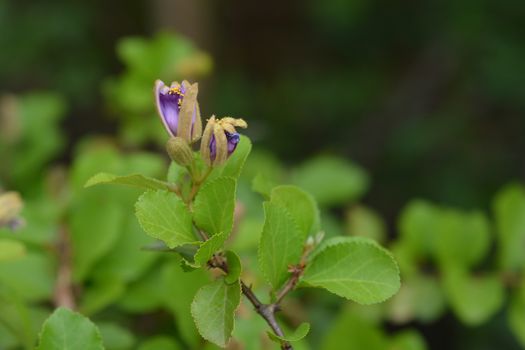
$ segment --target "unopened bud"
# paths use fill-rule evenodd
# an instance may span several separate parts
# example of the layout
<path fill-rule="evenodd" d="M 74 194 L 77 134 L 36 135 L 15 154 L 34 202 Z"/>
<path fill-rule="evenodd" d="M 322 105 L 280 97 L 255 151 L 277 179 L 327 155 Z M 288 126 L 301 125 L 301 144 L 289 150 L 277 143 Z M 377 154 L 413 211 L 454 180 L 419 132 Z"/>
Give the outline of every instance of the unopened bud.
<path fill-rule="evenodd" d="M 190 147 L 187 142 L 183 138 L 179 137 L 173 137 L 168 140 L 166 145 L 166 149 L 171 159 L 177 163 L 182 166 L 187 166 L 191 164 L 193 160 L 193 153 Z"/>
<path fill-rule="evenodd" d="M 242 119 L 238 119 L 227 117 L 220 119 L 216 119 L 214 115 L 209 119 L 204 131 L 201 143 L 201 151 L 202 157 L 209 166 L 217 166 L 223 164 L 235 150 L 240 140 L 240 136 L 236 131 L 235 127 L 247 128 L 247 123 Z"/>

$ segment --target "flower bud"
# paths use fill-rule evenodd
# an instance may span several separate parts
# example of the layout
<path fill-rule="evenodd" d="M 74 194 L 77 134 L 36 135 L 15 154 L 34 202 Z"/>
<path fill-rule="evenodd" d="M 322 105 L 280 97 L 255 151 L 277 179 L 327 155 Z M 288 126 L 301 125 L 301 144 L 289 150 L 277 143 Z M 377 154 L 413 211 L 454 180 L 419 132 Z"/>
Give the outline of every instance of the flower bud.
<path fill-rule="evenodd" d="M 236 119 L 229 117 L 218 119 L 213 116 L 209 119 L 204 131 L 201 143 L 201 153 L 202 157 L 209 166 L 217 166 L 223 164 L 227 159 L 235 150 L 240 140 L 240 136 L 236 131 L 235 127 L 247 128 L 247 123 L 242 119 Z"/>
<path fill-rule="evenodd" d="M 23 207 L 23 201 L 18 192 L 6 192 L 1 194 L 0 195 L 0 228 L 5 226 L 14 230 L 23 224 L 23 220 L 19 216 L 20 213 Z"/>
<path fill-rule="evenodd" d="M 171 159 L 177 163 L 182 166 L 187 166 L 191 164 L 193 160 L 193 153 L 190 147 L 186 141 L 180 137 L 172 137 L 167 141 L 166 145 L 166 149 Z"/>
<path fill-rule="evenodd" d="M 162 81 L 157 80 L 155 84 L 155 94 L 157 109 L 160 118 L 169 134 L 174 137 L 180 137 L 190 143 L 197 141 L 201 137 L 202 129 L 202 125 L 199 106 L 197 101 L 198 89 L 198 83 L 192 84 L 184 80 L 180 85 L 178 82 L 173 82 L 170 87 L 166 86 Z"/>

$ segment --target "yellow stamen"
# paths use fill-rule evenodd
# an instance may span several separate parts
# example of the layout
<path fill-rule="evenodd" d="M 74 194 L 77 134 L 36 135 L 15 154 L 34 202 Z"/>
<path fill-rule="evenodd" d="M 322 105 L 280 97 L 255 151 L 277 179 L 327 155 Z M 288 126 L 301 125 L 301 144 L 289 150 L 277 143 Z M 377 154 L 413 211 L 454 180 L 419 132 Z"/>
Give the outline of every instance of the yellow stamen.
<path fill-rule="evenodd" d="M 168 90 L 168 94 L 173 95 L 178 95 L 182 97 L 184 97 L 184 92 L 183 94 L 181 90 L 179 85 L 174 87 L 172 87 Z"/>

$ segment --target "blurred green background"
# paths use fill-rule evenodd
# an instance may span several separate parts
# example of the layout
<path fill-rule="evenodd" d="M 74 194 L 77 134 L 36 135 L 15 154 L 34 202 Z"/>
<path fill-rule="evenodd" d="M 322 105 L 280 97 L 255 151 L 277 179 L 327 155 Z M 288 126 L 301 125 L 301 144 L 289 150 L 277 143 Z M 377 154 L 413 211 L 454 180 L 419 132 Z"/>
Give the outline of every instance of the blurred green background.
<path fill-rule="evenodd" d="M 250 126 L 246 133 L 252 140 L 256 152 L 251 167 L 247 165 L 247 187 L 259 171 L 276 182 L 291 179 L 316 193 L 335 231 L 342 230 L 350 208 L 371 207 L 384 218 L 384 230 L 391 240 L 403 235 L 399 217 L 412 198 L 422 198 L 456 210 L 492 212 L 495 194 L 506 184 L 525 180 L 525 3 L 512 0 L 419 1 L 303 0 L 252 2 L 236 0 L 74 1 L 58 0 L 0 1 L 0 189 L 20 191 L 26 202 L 25 217 L 30 230 L 32 221 L 54 228 L 29 235 L 28 249 L 37 251 L 53 240 L 61 225 L 80 229 L 90 219 L 89 200 L 105 194 L 80 191 L 84 180 L 98 170 L 129 169 L 161 176 L 168 159 L 161 157 L 166 134 L 154 112 L 152 89 L 154 79 L 200 81 L 199 103 L 204 117 L 229 115 L 246 119 Z M 520 349 L 518 342 L 506 324 L 506 314 L 503 309 L 474 327 L 459 320 L 451 311 L 443 311 L 429 323 L 408 316 L 402 323 L 386 319 L 379 322 L 384 334 L 394 334 L 405 324 L 419 331 L 430 349 Z M 349 196 L 340 200 L 329 197 L 323 204 L 323 194 L 331 190 L 323 181 L 330 175 L 310 175 L 322 167 L 328 173 L 337 168 L 326 156 L 343 158 L 360 167 Z M 101 244 L 100 253 L 86 257 L 73 273 L 86 290 L 110 277 L 88 273 L 112 247 L 109 241 Z M 334 318 L 339 304 L 330 299 L 322 303 L 307 295 L 302 301 L 311 302 L 314 327 Z M 106 215 L 130 221 L 132 199 L 122 194 L 123 207 L 109 203 Z M 485 258 L 476 262 L 475 272 L 494 269 L 495 248 L 487 245 Z M 27 300 L 49 310 L 50 290 Z M 343 315 L 340 327 L 360 328 L 354 314 Z M 104 309 L 97 298 L 83 309 L 89 315 Z M 314 335 L 313 348 L 331 343 L 320 332 Z M 111 309 L 104 317 L 130 324 L 123 315 L 113 318 Z M 423 260 L 421 270 L 433 273 L 436 267 Z M 138 280 L 142 270 L 131 272 L 126 282 Z M 525 254 L 525 239 L 517 241 L 518 254 Z M 159 323 L 167 316 L 158 310 L 152 319 Z M 515 189 L 517 201 L 521 204 L 521 189 Z M 143 261 L 144 272 L 154 263 Z M 420 349 L 403 345 L 391 349 Z M 365 342 L 359 349 L 376 348 Z M 524 211 L 517 212 L 516 220 L 522 220 Z M 525 320 L 521 319 L 521 330 L 525 333 Z M 322 163 L 312 165 L 314 156 Z M 487 230 L 494 231 L 498 221 Z"/>

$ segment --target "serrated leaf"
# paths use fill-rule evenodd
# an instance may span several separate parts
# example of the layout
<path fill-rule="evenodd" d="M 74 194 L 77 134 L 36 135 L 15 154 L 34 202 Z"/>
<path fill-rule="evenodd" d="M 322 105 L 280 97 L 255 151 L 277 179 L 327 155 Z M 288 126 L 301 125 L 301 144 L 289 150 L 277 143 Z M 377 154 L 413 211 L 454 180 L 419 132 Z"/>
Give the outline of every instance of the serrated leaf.
<path fill-rule="evenodd" d="M 57 350 L 72 349 L 95 350 L 103 350 L 102 338 L 96 326 L 88 319 L 80 314 L 61 307 L 56 310 L 44 323 L 40 337 L 39 344 L 36 350 Z"/>
<path fill-rule="evenodd" d="M 231 284 L 227 284 L 222 278 L 202 287 L 196 294 L 191 306 L 191 312 L 198 330 L 203 338 L 225 348 L 231 336 L 234 326 L 234 314 L 240 302 L 240 296 L 241 292 L 239 283 Z"/>
<path fill-rule="evenodd" d="M 11 239 L 0 239 L 0 262 L 11 261 L 21 258 L 26 255 L 26 249 L 25 245 L 21 242 Z"/>
<path fill-rule="evenodd" d="M 373 241 L 362 238 L 348 238 L 333 245 L 328 244 L 323 250 L 317 253 L 306 269 L 302 280 L 312 286 L 324 288 L 331 292 L 361 304 L 371 304 L 384 301 L 396 293 L 400 286 L 399 270 L 396 263 L 391 254 Z"/>
<path fill-rule="evenodd" d="M 271 193 L 271 201 L 280 205 L 287 209 L 294 219 L 305 238 L 313 230 L 318 229 L 320 219 L 319 218 L 319 211 L 315 201 L 311 195 L 297 187 L 292 185 L 283 185 L 274 188 Z"/>
<path fill-rule="evenodd" d="M 136 204 L 136 215 L 142 227 L 146 233 L 155 238 L 162 240 L 170 248 L 174 248 L 186 244 L 199 243 L 193 232 L 192 216 L 188 209 L 181 199 L 174 194 L 164 191 L 148 191 L 139 198 Z"/>
<path fill-rule="evenodd" d="M 240 277 L 240 275 L 242 271 L 242 267 L 240 259 L 236 253 L 228 250 L 225 254 L 228 264 L 228 273 L 224 278 L 226 283 L 231 284 L 237 282 L 237 281 Z"/>
<path fill-rule="evenodd" d="M 220 177 L 206 183 L 199 191 L 195 199 L 193 207 L 193 217 L 197 226 L 205 231 L 209 234 L 214 235 L 222 232 L 227 235 L 231 232 L 233 224 L 233 219 L 235 203 L 236 180 L 230 177 Z"/>
<path fill-rule="evenodd" d="M 251 150 L 252 146 L 250 139 L 244 135 L 240 135 L 240 141 L 235 150 L 224 165 L 221 166 L 214 169 L 212 173 L 210 174 L 209 179 L 214 179 L 218 177 L 231 177 L 237 179 L 240 175 L 245 162 Z"/>
<path fill-rule="evenodd" d="M 514 270 L 525 269 L 525 254 L 522 253 L 525 246 L 525 187 L 517 184 L 512 184 L 501 190 L 496 196 L 493 203 L 493 208 L 495 216 L 497 231 L 499 263 L 502 268 L 510 270 Z"/>
<path fill-rule="evenodd" d="M 271 202 L 264 202 L 265 220 L 258 250 L 258 257 L 259 265 L 269 283 L 271 284 L 274 290 L 278 289 L 285 281 L 289 274 L 288 269 L 289 265 L 299 263 L 300 258 L 303 248 L 304 236 L 289 212 L 283 207 Z"/>
<path fill-rule="evenodd" d="M 212 256 L 216 252 L 221 249 L 228 235 L 225 233 L 218 233 L 202 243 L 194 257 L 194 263 L 195 267 L 205 266 L 208 261 Z"/>
<path fill-rule="evenodd" d="M 443 280 L 445 293 L 454 312 L 462 322 L 468 325 L 479 325 L 485 322 L 499 310 L 504 301 L 504 289 L 497 275 L 488 275 L 480 277 L 475 277 L 469 276 L 468 272 L 462 268 L 458 267 L 453 267 L 444 271 L 444 276 Z"/>
<path fill-rule="evenodd" d="M 154 190 L 170 190 L 170 186 L 169 184 L 159 180 L 139 174 L 135 174 L 120 176 L 108 173 L 103 172 L 97 174 L 92 177 L 85 183 L 84 187 L 89 187 L 100 184 L 118 184 L 125 185 L 138 188 Z"/>
<path fill-rule="evenodd" d="M 299 326 L 291 335 L 282 337 L 278 336 L 272 332 L 267 332 L 268 336 L 273 340 L 279 343 L 282 343 L 283 341 L 288 342 L 296 342 L 304 338 L 308 333 L 310 329 L 310 324 L 306 322 L 304 322 L 299 325 Z"/>

